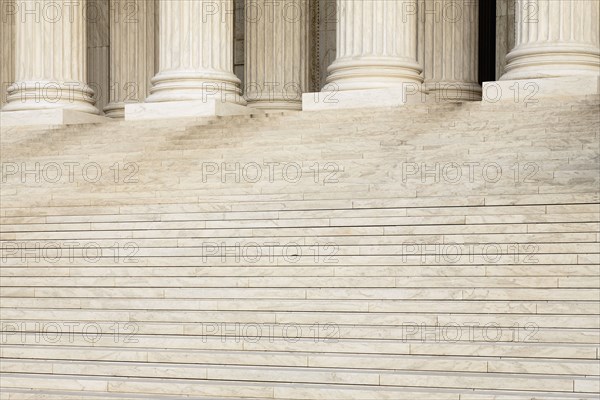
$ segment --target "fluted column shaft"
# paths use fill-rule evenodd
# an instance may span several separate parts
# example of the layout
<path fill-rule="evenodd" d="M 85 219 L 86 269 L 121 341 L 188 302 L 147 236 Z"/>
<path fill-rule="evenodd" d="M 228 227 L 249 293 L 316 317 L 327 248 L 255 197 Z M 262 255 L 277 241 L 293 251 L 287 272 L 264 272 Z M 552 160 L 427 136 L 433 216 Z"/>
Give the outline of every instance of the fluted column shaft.
<path fill-rule="evenodd" d="M 420 61 L 424 69 L 423 73 L 425 88 L 427 92 L 434 95 L 436 99 L 444 101 L 472 101 L 481 99 L 481 87 L 478 82 L 479 0 L 473 0 L 457 2 L 453 0 L 419 0 L 419 32 L 421 49 L 419 49 Z"/>
<path fill-rule="evenodd" d="M 598 76 L 600 67 L 600 56 L 598 32 L 599 22 L 599 1 L 592 0 L 516 0 L 516 30 L 515 47 L 507 56 L 507 63 L 502 80 L 571 76 Z"/>
<path fill-rule="evenodd" d="M 2 0 L 0 3 L 0 85 L 0 107 L 5 105 L 8 87 L 14 82 L 14 72 L 15 68 L 14 61 L 15 36 L 14 32 L 15 28 L 14 22 L 16 9 L 16 3 L 12 0 Z"/>
<path fill-rule="evenodd" d="M 273 110 L 302 110 L 302 94 L 310 90 L 310 50 L 309 46 L 310 20 L 308 0 L 288 0 L 284 2 L 275 2 L 271 0 L 246 0 L 245 75 L 245 97 L 251 107 Z"/>
<path fill-rule="evenodd" d="M 155 0 L 129 0 L 125 2 L 118 0 L 111 0 L 110 5 L 111 24 L 110 31 L 111 44 L 110 87 L 110 102 L 104 109 L 106 116 L 114 118 L 124 118 L 125 103 L 143 102 L 150 93 L 151 80 L 155 73 Z"/>
<path fill-rule="evenodd" d="M 233 73 L 233 15 L 234 11 L 233 0 L 159 0 L 159 73 L 152 79 L 153 85 L 148 102 L 199 100 L 215 99 L 240 104 L 246 104 L 241 96 L 240 81 Z"/>
<path fill-rule="evenodd" d="M 421 69 L 417 61 L 417 1 L 363 0 L 337 0 L 338 21 L 337 32 L 337 58 L 329 68 L 329 75 L 325 90 L 346 90 L 387 88 L 409 82 L 422 82 Z"/>
<path fill-rule="evenodd" d="M 85 10 L 86 0 L 75 1 L 69 0 L 23 0 L 18 3 L 16 18 L 16 42 L 15 57 L 16 61 L 15 84 L 9 89 L 8 104 L 4 107 L 5 111 L 50 109 L 55 108 L 75 110 L 95 114 L 100 113 L 94 105 L 93 90 L 86 84 L 87 62 Z"/>

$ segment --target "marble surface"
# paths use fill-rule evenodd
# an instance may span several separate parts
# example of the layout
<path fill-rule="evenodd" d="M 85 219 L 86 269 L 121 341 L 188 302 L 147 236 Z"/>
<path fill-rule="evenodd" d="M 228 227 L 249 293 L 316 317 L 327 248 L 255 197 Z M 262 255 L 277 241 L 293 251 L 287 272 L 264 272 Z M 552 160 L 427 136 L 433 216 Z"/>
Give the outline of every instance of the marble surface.
<path fill-rule="evenodd" d="M 515 45 L 515 4 L 514 0 L 497 0 L 496 5 L 496 80 L 499 80 L 504 73 L 506 62 L 506 56 Z"/>
<path fill-rule="evenodd" d="M 13 83 L 15 71 L 14 70 L 15 34 L 15 29 L 14 16 L 10 12 L 11 8 L 14 4 L 14 0 L 2 1 L 0 8 L 0 93 L 0 108 L 6 103 L 7 89 Z"/>
<path fill-rule="evenodd" d="M 232 103 L 210 99 L 205 101 L 176 101 L 160 103 L 139 103 L 125 104 L 125 119 L 129 121 L 143 120 L 178 118 L 207 117 L 237 115 L 263 114 L 263 111 L 256 109 Z"/>
<path fill-rule="evenodd" d="M 111 121 L 105 117 L 88 113 L 73 110 L 63 109 L 47 109 L 45 110 L 30 110 L 22 111 L 0 112 L 0 123 L 3 127 L 18 126 L 26 126 L 41 125 L 48 126 L 82 124 L 96 124 Z"/>
<path fill-rule="evenodd" d="M 426 0 L 420 0 L 418 12 L 419 61 L 423 69 L 424 84 L 426 91 L 446 101 L 473 101 L 481 98 L 481 88 L 478 83 L 479 23 L 479 5 L 477 1 L 463 2 L 458 3 L 452 0 L 445 0 L 433 2 Z"/>
<path fill-rule="evenodd" d="M 366 2 L 359 0 L 337 0 L 337 46 L 336 59 L 329 68 L 328 85 L 334 85 L 340 91 L 353 90 L 379 89 L 396 86 L 409 82 L 422 83 L 422 69 L 417 60 L 417 15 L 416 4 L 383 0 L 373 0 Z"/>
<path fill-rule="evenodd" d="M 310 4 L 308 0 L 300 0 L 288 1 L 285 8 L 281 8 L 266 7 L 273 2 L 267 0 L 253 1 L 254 6 L 248 10 L 254 14 L 259 10 L 267 10 L 273 8 L 273 17 L 263 11 L 262 15 L 246 15 L 245 84 L 244 96 L 251 107 L 274 111 L 279 110 L 302 110 L 302 94 L 308 92 L 311 86 L 310 77 L 311 48 L 309 43 L 310 37 Z M 287 15 L 286 10 L 295 10 L 293 14 Z"/>
<path fill-rule="evenodd" d="M 234 5 L 233 0 L 209 0 L 181 1 L 159 0 L 159 71 L 152 80 L 153 84 L 147 102 L 171 102 L 203 100 L 207 98 L 223 99 L 234 104 L 245 105 L 246 101 L 241 95 L 240 81 L 233 72 L 233 25 Z"/>
<path fill-rule="evenodd" d="M 515 20 L 516 24 L 515 47 L 507 54 L 505 70 L 501 80 L 510 80 L 578 76 L 600 76 L 600 38 L 598 34 L 600 17 L 600 3 L 596 1 L 542 0 L 515 0 Z"/>
<path fill-rule="evenodd" d="M 17 85 L 8 94 L 8 102 L 3 109 L 4 111 L 41 110 L 49 108 L 65 108 L 97 115 L 99 111 L 94 105 L 93 91 L 87 84 L 87 26 L 84 9 L 86 2 L 72 2 L 68 0 L 40 0 L 35 2 L 40 10 L 60 6 L 64 13 L 57 19 L 27 17 L 27 10 L 25 6 L 17 8 L 16 18 L 15 81 Z M 69 56 L 55 56 L 62 53 Z"/>
<path fill-rule="evenodd" d="M 363 109 L 375 107 L 390 107 L 399 106 L 407 104 L 417 104 L 425 102 L 426 98 L 425 94 L 419 91 L 420 86 L 415 84 L 408 84 L 408 87 L 398 87 L 386 89 L 357 90 L 343 91 L 326 91 L 311 93 L 305 93 L 303 96 L 303 111 L 333 110 L 340 109 L 351 109 L 356 108 Z"/>
<path fill-rule="evenodd" d="M 109 122 L 103 125 L 1 129 L 0 142 L 3 151 L 2 222 L 3 257 L 2 266 L 3 358 L 3 398 L 59 400 L 207 397 L 256 399 L 465 400 L 597 399 L 598 390 L 598 171 L 597 96 L 558 97 L 524 109 L 518 104 L 431 104 L 242 117 Z M 274 243 L 300 243 L 303 258 L 298 262 L 282 259 L 278 249 L 258 262 L 236 261 L 234 246 L 253 243 L 266 249 Z M 36 260 L 33 251 L 20 258 L 9 245 L 74 247 L 75 262 L 68 256 Z M 199 256 L 202 244 L 217 242 L 234 253 L 207 262 Z M 338 263 L 315 259 L 315 244 L 336 243 Z M 82 259 L 81 245 L 91 242 L 109 252 L 95 262 Z M 514 177 L 514 162 L 537 162 L 540 170 L 532 177 Z M 105 173 L 99 182 L 88 182 L 81 173 L 85 163 L 97 163 Z M 475 164 L 472 175 L 466 165 L 458 182 L 440 166 L 451 162 Z M 537 246 L 537 264 L 516 262 L 523 244 Z M 139 167 L 133 181 L 112 173 L 126 161 Z M 64 167 L 62 180 L 52 180 L 56 166 L 78 161 L 72 182 Z M 281 173 L 293 162 L 302 167 L 303 179 L 293 183 Z M 112 251 L 132 242 L 139 248 L 132 263 L 114 257 L 131 255 Z M 491 181 L 482 166 L 497 163 L 505 172 L 499 182 Z M 41 164 L 39 174 L 8 172 L 21 164 Z M 265 174 L 257 183 L 243 170 L 251 162 Z M 337 165 L 336 182 L 325 183 L 330 173 L 327 162 Z M 220 170 L 203 180 L 207 161 Z M 458 263 L 453 252 L 439 251 L 444 244 L 464 255 Z M 330 341 L 323 326 L 340 328 Z M 271 175 L 265 162 L 277 162 Z M 64 334 L 51 335 L 57 323 Z"/>
<path fill-rule="evenodd" d="M 124 108 L 126 103 L 143 102 L 150 93 L 151 80 L 155 73 L 156 44 L 157 28 L 155 24 L 155 15 L 158 11 L 155 0 L 133 0 L 125 3 L 111 2 L 111 14 L 116 16 L 111 19 L 110 32 L 111 43 L 110 52 L 110 57 L 112 61 L 110 65 L 110 103 L 104 107 L 105 114 L 112 118 L 124 118 L 125 112 Z M 132 9 L 136 12 L 132 18 L 130 14 Z"/>
<path fill-rule="evenodd" d="M 485 82 L 483 86 L 483 94 L 482 105 L 487 105 L 499 102 L 513 102 L 520 105 L 535 104 L 546 98 L 555 97 L 594 95 L 600 93 L 600 77 L 586 76 L 575 76 L 573 77 L 550 78 L 534 79 L 512 80 L 505 80 L 493 82 Z"/>

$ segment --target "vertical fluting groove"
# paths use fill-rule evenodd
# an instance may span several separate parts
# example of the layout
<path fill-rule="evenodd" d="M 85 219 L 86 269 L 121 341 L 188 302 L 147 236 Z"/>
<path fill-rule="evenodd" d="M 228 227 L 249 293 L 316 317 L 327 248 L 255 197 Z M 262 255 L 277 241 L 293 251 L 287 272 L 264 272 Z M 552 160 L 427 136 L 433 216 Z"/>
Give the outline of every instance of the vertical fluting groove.
<path fill-rule="evenodd" d="M 149 93 L 149 83 L 154 73 L 155 47 L 154 26 L 155 3 L 144 0 L 128 0 L 127 9 L 123 8 L 124 4 L 117 1 L 110 1 L 111 15 L 117 16 L 111 20 L 110 36 L 111 40 L 111 63 L 110 86 L 114 89 L 110 91 L 110 102 L 105 108 L 106 116 L 119 118 L 124 116 L 124 103 L 129 102 L 143 101 Z M 135 7 L 136 13 L 134 18 L 129 18 L 129 7 Z"/>
<path fill-rule="evenodd" d="M 516 27 L 516 45 L 506 57 L 507 62 L 502 80 L 572 76 L 584 75 L 597 77 L 600 66 L 600 50 L 596 39 L 598 28 L 597 10 L 598 6 L 598 1 L 546 0 L 516 0 L 517 19 L 515 23 Z"/>
<path fill-rule="evenodd" d="M 452 0 L 444 0 L 438 8 L 428 8 L 427 0 L 421 0 L 419 4 L 417 23 L 421 25 L 419 31 L 424 33 L 424 38 L 419 42 L 423 48 L 419 50 L 424 68 L 424 78 L 426 90 L 435 95 L 435 100 L 450 101 L 457 101 L 478 100 L 481 95 L 481 88 L 478 83 L 477 47 L 478 33 L 478 2 L 468 2 L 460 3 L 462 7 L 461 18 L 450 18 L 442 14 L 446 8 L 444 2 L 452 3 Z"/>
<path fill-rule="evenodd" d="M 93 105 L 92 92 L 86 84 L 86 62 L 87 40 L 85 26 L 85 0 L 74 4 L 68 0 L 27 0 L 17 9 L 15 30 L 18 40 L 15 62 L 19 67 L 15 78 L 17 85 L 8 95 L 5 111 L 30 110 L 53 108 L 70 109 L 95 114 L 99 112 Z M 57 7 L 57 3 L 62 12 L 53 19 L 31 12 L 31 10 L 44 10 L 45 6 Z M 66 84 L 73 85 L 69 89 Z"/>
<path fill-rule="evenodd" d="M 596 10 L 598 5 L 591 1 L 551 0 L 538 0 L 534 3 L 530 0 L 517 0 L 516 15 L 516 39 L 517 45 L 524 45 L 543 42 L 549 43 L 560 42 L 568 43 L 573 42 L 581 42 L 594 43 L 598 41 L 593 38 L 598 35 L 594 27 L 598 25 L 595 22 L 597 15 Z"/>
<path fill-rule="evenodd" d="M 382 0 L 337 0 L 338 18 L 337 40 L 338 48 L 336 60 L 329 68 L 327 83 L 336 85 L 325 85 L 324 90 L 376 89 L 402 85 L 406 82 L 421 82 L 420 69 L 417 59 L 417 34 L 416 15 L 405 15 L 405 10 L 394 1 Z"/>
<path fill-rule="evenodd" d="M 3 90 L 0 94 L 0 107 L 3 107 L 6 102 L 7 89 L 15 80 L 15 76 L 17 68 L 15 64 L 15 47 L 18 46 L 18 38 L 15 33 L 15 24 L 14 15 L 7 12 L 15 6 L 13 0 L 6 0 L 5 7 L 0 7 L 0 28 L 2 31 L 0 35 L 2 41 L 0 45 L 0 90 Z"/>
<path fill-rule="evenodd" d="M 233 20 L 231 12 L 232 0 L 221 0 L 216 2 L 212 0 L 160 0 L 161 18 L 159 33 L 161 46 L 159 50 L 164 61 L 154 79 L 148 102 L 163 102 L 213 99 L 222 102 L 246 104 L 240 96 L 239 79 L 233 74 L 233 45 L 232 28 Z"/>
<path fill-rule="evenodd" d="M 309 53 L 308 38 L 310 18 L 310 8 L 309 0 L 293 0 L 294 8 L 275 7 L 267 0 L 260 0 L 252 3 L 266 10 L 260 18 L 246 18 L 246 44 L 245 79 L 247 86 L 246 97 L 250 105 L 254 107 L 275 110 L 301 110 L 301 94 L 310 90 L 309 69 L 310 58 Z M 299 15 L 291 10 L 299 11 Z"/>

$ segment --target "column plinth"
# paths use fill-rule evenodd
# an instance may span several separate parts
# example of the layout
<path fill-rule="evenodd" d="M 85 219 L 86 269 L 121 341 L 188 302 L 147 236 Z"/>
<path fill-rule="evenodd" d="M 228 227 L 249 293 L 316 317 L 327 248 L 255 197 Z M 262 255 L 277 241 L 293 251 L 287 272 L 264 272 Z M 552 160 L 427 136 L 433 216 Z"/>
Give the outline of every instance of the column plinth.
<path fill-rule="evenodd" d="M 29 111 L 55 109 L 77 111 L 96 115 L 100 111 L 94 106 L 93 91 L 86 83 L 87 61 L 85 10 L 85 1 L 73 2 L 69 0 L 25 0 L 20 3 L 15 20 L 16 26 L 16 40 L 15 57 L 16 61 L 15 82 L 8 90 L 7 103 L 2 111 Z M 55 10 L 52 14 L 48 14 L 49 9 Z"/>
<path fill-rule="evenodd" d="M 251 107 L 270 110 L 302 110 L 302 94 L 308 91 L 310 86 L 310 50 L 309 46 L 310 20 L 309 0 L 291 0 L 279 5 L 269 0 L 253 1 L 246 10 L 245 97 Z"/>

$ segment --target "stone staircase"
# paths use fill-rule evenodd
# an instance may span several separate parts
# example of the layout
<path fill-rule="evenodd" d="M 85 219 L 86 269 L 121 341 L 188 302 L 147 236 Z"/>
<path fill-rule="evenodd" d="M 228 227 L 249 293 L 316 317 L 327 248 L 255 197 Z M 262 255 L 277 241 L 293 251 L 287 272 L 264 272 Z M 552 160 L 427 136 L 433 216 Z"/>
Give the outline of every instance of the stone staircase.
<path fill-rule="evenodd" d="M 546 100 L 543 104 L 435 104 L 386 109 L 270 114 L 261 116 L 59 127 L 2 129 L 2 168 L 1 219 L 2 261 L 2 399 L 407 399 L 444 400 L 596 399 L 600 390 L 599 157 L 598 96 Z"/>

